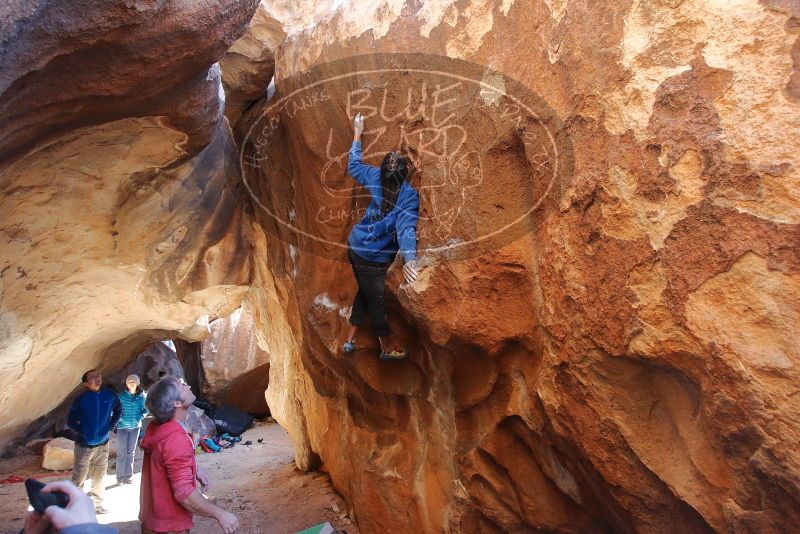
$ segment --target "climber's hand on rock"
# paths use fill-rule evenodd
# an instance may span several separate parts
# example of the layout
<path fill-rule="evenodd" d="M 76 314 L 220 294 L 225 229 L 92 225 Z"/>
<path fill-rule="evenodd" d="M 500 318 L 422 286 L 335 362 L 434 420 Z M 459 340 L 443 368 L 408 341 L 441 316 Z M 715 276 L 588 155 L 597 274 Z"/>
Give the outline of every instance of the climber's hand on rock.
<path fill-rule="evenodd" d="M 411 284 L 417 279 L 418 275 L 416 267 L 416 260 L 411 260 L 406 262 L 403 268 L 403 273 L 407 284 Z"/>
<path fill-rule="evenodd" d="M 354 121 L 354 135 L 356 140 L 359 140 L 363 132 L 364 128 L 364 121 L 363 117 L 360 112 L 356 114 Z"/>
<path fill-rule="evenodd" d="M 57 481 L 47 485 L 42 489 L 42 493 L 60 492 L 65 494 L 70 498 L 66 508 L 53 505 L 47 507 L 44 514 L 52 526 L 54 532 L 58 532 L 70 526 L 91 523 L 97 523 L 94 503 L 90 497 L 79 488 L 68 481 Z"/>

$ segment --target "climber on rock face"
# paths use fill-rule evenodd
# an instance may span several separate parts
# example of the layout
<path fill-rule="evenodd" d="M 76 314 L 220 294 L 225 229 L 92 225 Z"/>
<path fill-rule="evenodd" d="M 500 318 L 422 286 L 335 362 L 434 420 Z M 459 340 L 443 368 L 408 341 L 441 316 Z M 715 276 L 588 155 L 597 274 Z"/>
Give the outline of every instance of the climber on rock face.
<path fill-rule="evenodd" d="M 353 352 L 356 348 L 355 338 L 363 319 L 364 313 L 368 312 L 381 347 L 380 359 L 405 359 L 406 353 L 390 333 L 385 302 L 386 274 L 399 249 L 405 263 L 403 270 L 406 283 L 411 284 L 416 280 L 416 226 L 418 218 L 419 194 L 408 181 L 409 163 L 399 152 L 393 151 L 385 154 L 380 167 L 363 164 L 361 136 L 364 128 L 363 118 L 359 112 L 354 120 L 354 140 L 349 153 L 348 173 L 370 193 L 370 203 L 363 218 L 353 228 L 348 239 L 348 257 L 352 266 L 358 288 L 352 307 L 348 340 L 343 347 L 344 352 Z"/>

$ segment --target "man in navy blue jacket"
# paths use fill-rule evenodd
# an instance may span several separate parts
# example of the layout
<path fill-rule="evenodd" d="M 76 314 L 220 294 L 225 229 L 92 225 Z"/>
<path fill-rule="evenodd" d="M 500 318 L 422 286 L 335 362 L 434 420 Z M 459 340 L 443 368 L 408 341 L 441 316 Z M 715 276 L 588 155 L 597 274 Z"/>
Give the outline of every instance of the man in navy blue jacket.
<path fill-rule="evenodd" d="M 108 389 L 102 389 L 102 375 L 97 370 L 93 369 L 84 373 L 82 380 L 87 389 L 74 400 L 71 406 L 67 425 L 79 435 L 74 446 L 75 461 L 72 476 L 72 483 L 81 488 L 88 474 L 92 481 L 92 488 L 90 494 L 94 498 L 97 513 L 108 513 L 103 504 L 105 486 L 103 480 L 108 468 L 109 448 L 108 444 L 110 431 L 115 427 L 121 415 L 121 404 L 116 394 Z"/>

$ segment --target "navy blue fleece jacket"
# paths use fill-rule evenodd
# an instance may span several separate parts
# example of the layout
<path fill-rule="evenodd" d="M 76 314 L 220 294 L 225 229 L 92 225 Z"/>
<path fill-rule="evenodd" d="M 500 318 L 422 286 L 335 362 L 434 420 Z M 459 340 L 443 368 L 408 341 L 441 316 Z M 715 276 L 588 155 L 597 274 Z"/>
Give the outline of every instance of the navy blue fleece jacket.
<path fill-rule="evenodd" d="M 80 394 L 73 402 L 70 408 L 67 425 L 79 435 L 78 442 L 81 446 L 90 447 L 102 445 L 108 441 L 110 431 L 115 427 L 121 416 L 121 405 L 117 396 L 111 389 L 102 389 L 97 392 L 88 390 Z"/>

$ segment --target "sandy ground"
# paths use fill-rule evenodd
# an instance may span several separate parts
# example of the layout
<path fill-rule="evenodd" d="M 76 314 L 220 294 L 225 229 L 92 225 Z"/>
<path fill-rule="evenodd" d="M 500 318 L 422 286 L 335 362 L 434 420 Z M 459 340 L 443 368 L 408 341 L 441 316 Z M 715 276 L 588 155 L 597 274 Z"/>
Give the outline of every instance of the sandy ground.
<path fill-rule="evenodd" d="M 278 424 L 258 424 L 244 434 L 242 443 L 220 453 L 197 455 L 197 463 L 210 475 L 211 484 L 207 495 L 219 505 L 237 515 L 241 524 L 240 533 L 290 534 L 328 520 L 338 531 L 350 534 L 357 534 L 357 529 L 351 524 L 344 502 L 334 490 L 327 475 L 320 473 L 301 474 L 294 466 L 291 443 L 285 431 Z M 138 449 L 135 466 L 134 484 L 116 486 L 113 458 L 106 479 L 106 507 L 110 510 L 109 514 L 98 516 L 100 523 L 113 525 L 123 534 L 139 533 L 138 512 L 138 498 L 142 453 Z M 22 519 L 28 504 L 23 483 L 0 485 L 0 532 L 16 534 L 22 526 Z M 40 467 L 41 457 L 32 455 L 0 460 L 0 480 L 15 475 L 23 477 L 45 473 Z M 192 532 L 200 534 L 221 532 L 216 523 L 210 519 L 196 517 Z M 63 477 L 42 477 L 42 481 L 53 481 Z M 252 446 L 242 445 L 247 440 L 252 441 Z"/>

